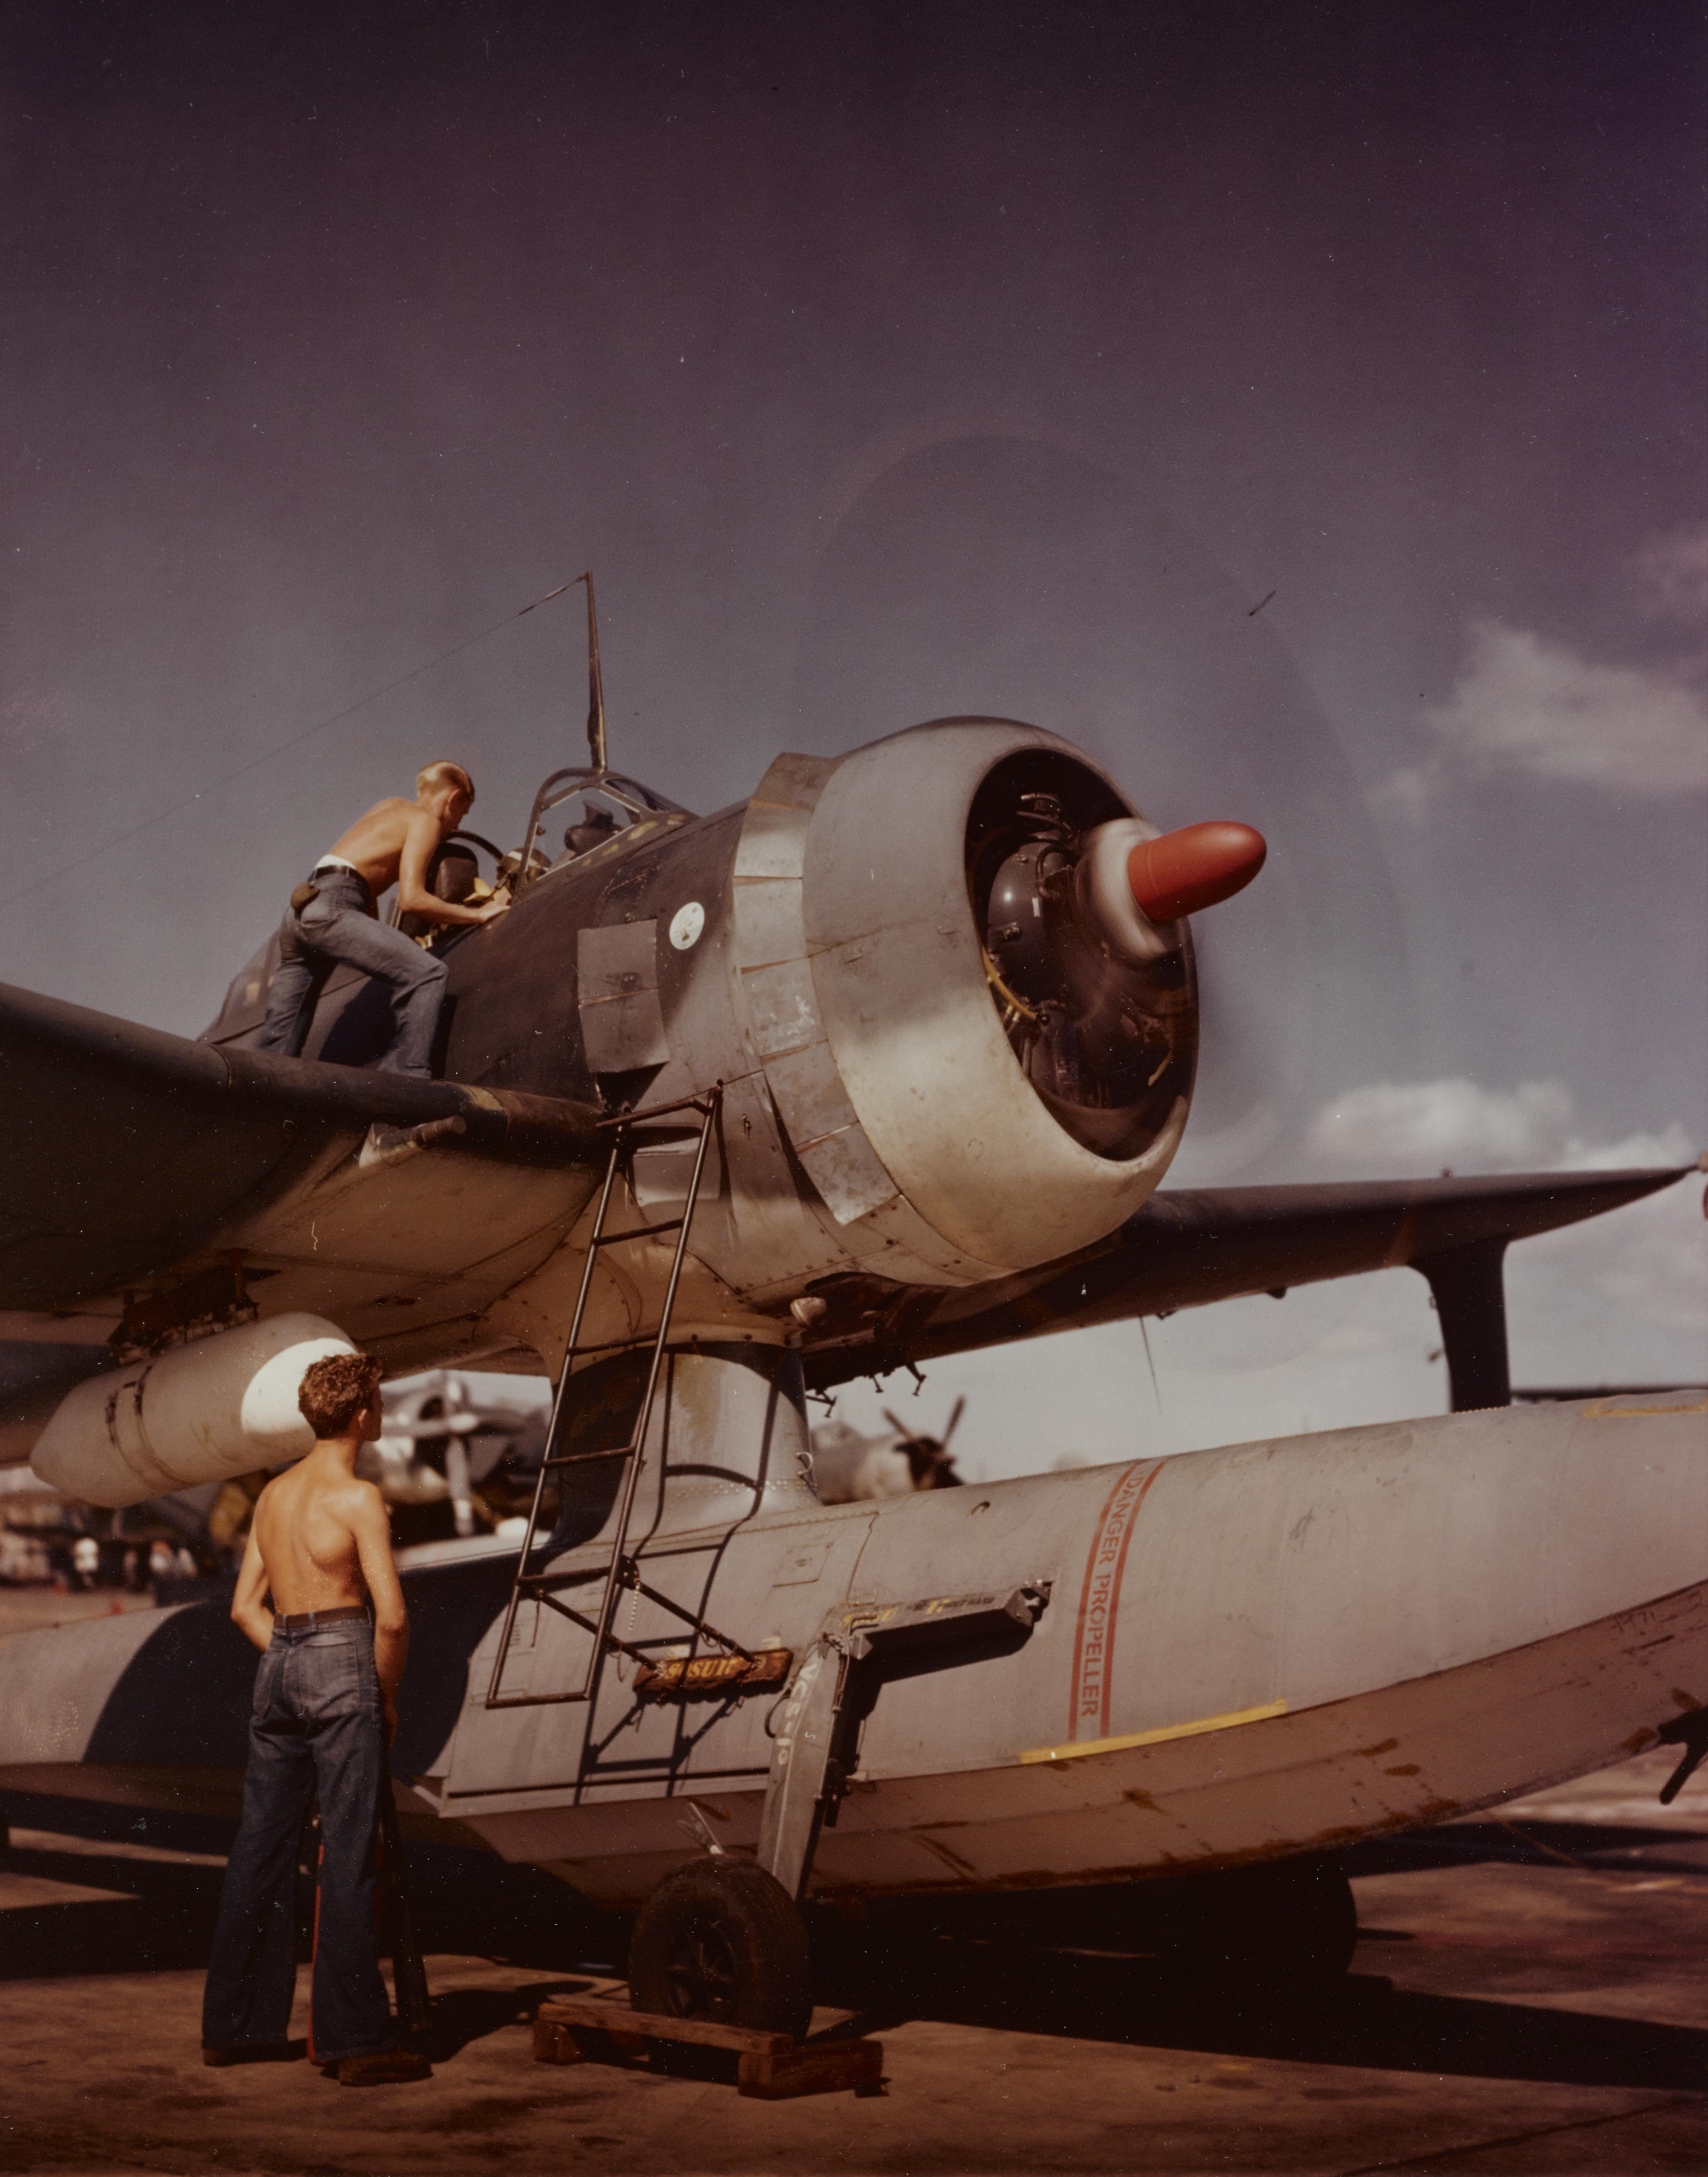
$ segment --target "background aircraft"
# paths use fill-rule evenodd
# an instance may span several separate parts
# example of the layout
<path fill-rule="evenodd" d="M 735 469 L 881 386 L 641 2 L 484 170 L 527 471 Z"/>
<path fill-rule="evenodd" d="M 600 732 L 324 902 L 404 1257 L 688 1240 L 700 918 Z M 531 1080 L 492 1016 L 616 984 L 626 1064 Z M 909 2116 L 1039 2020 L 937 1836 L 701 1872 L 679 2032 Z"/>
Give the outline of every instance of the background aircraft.
<path fill-rule="evenodd" d="M 909 1494 L 918 1490 L 959 1486 L 962 1479 L 947 1449 L 965 1411 L 965 1400 L 958 1398 L 941 1437 L 907 1425 L 886 1408 L 887 1432 L 869 1437 L 843 1421 L 834 1419 L 817 1424 L 811 1431 L 812 1487 L 821 1502 L 832 1503 Z"/>

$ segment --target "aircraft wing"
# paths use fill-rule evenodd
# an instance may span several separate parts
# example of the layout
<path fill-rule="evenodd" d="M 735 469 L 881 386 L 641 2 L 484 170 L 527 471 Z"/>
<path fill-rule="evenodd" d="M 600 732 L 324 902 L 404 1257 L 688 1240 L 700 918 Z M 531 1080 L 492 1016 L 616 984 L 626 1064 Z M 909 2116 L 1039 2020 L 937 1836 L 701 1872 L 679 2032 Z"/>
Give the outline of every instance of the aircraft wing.
<path fill-rule="evenodd" d="M 407 1269 L 417 1285 L 423 1236 L 439 1218 L 432 1198 L 406 1216 L 396 1194 L 345 1233 L 343 1284 L 332 1281 L 338 1250 L 311 1261 L 316 1240 L 286 1201 L 347 1154 L 375 1121 L 410 1128 L 456 1122 L 457 1149 L 500 1163 L 591 1168 L 598 1154 L 598 1113 L 571 1102 L 196 1043 L 3 985 L 0 990 L 0 1456 L 25 1439 L 72 1383 L 106 1361 L 105 1324 L 95 1333 L 53 1318 L 151 1274 L 186 1263 L 219 1234 L 257 1235 L 273 1258 L 281 1304 L 328 1307 L 357 1334 L 410 1359 L 395 1285 Z M 1435 1290 L 1457 1405 L 1502 1403 L 1508 1394 L 1501 1259 L 1508 1243 L 1635 1201 L 1685 1175 L 1685 1168 L 1160 1192 L 1110 1238 L 1054 1263 L 974 1290 L 901 1289 L 864 1279 L 832 1280 L 827 1314 L 803 1356 L 815 1388 L 918 1360 L 1397 1265 L 1418 1269 Z M 437 1352 L 430 1327 L 474 1307 L 460 1257 L 417 1311 L 427 1353 Z M 544 1199 L 522 1222 L 539 1225 L 536 1255 L 556 1242 Z M 469 1203 L 463 1254 L 483 1252 L 483 1213 Z M 398 1262 L 375 1260 L 385 1228 Z"/>
<path fill-rule="evenodd" d="M 450 1121 L 459 1150 L 508 1160 L 559 1165 L 598 1156 L 597 1112 L 566 1100 L 416 1078 L 195 1042 L 0 984 L 0 1311 L 53 1311 L 180 1262 L 232 1219 L 276 1199 L 342 1139 L 356 1149 L 375 1121 L 410 1129 Z"/>
<path fill-rule="evenodd" d="M 1457 1405 L 1503 1404 L 1508 1395 L 1501 1258 L 1509 1242 L 1602 1214 L 1675 1183 L 1694 1166 L 1160 1192 L 1107 1241 L 999 1287 L 904 1298 L 861 1332 L 838 1319 L 834 1298 L 826 1329 L 841 1339 L 808 1354 L 808 1382 L 821 1389 L 878 1369 L 1063 1330 L 1172 1312 L 1182 1307 L 1402 1265 L 1427 1277 L 1438 1301 Z"/>

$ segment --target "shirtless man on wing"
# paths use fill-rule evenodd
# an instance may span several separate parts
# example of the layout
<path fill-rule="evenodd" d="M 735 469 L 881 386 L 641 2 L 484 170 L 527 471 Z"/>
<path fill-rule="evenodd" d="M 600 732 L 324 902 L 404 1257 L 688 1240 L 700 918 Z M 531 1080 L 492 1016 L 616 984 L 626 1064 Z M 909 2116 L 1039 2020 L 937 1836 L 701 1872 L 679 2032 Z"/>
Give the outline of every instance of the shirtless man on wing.
<path fill-rule="evenodd" d="M 376 2084 L 428 2076 L 427 2060 L 398 2047 L 374 1952 L 374 1838 L 387 1747 L 396 1727 L 396 1696 L 407 1655 L 408 1624 L 380 1492 L 354 1473 L 360 1447 L 380 1434 L 379 1363 L 366 1355 L 341 1352 L 313 1363 L 304 1374 L 298 1403 L 317 1439 L 306 1457 L 268 1483 L 257 1503 L 231 1617 L 264 1655 L 256 1678 L 242 1823 L 228 1863 L 204 2003 L 204 2061 L 214 2065 L 285 2058 L 295 1975 L 295 1883 L 298 1840 L 312 1792 L 318 1787 L 322 1850 L 311 2012 L 314 2058 L 347 2084 Z"/>
<path fill-rule="evenodd" d="M 475 908 L 440 898 L 427 887 L 428 870 L 440 845 L 461 825 L 474 802 L 473 782 L 461 766 L 444 760 L 428 765 L 417 775 L 416 800 L 387 796 L 351 826 L 294 892 L 280 933 L 281 955 L 257 1048 L 299 1056 L 312 1022 L 315 1001 L 334 966 L 341 960 L 391 985 L 394 1019 L 391 1041 L 379 1067 L 426 1078 L 446 976 L 443 963 L 374 916 L 377 900 L 396 882 L 401 912 L 443 926 L 474 926 L 491 922 L 508 910 L 509 900 L 500 897 Z"/>
<path fill-rule="evenodd" d="M 344 833 L 322 862 L 343 864 L 362 876 L 375 900 L 398 882 L 401 912 L 447 925 L 474 925 L 490 921 L 505 912 L 508 903 L 494 900 L 474 908 L 441 899 L 425 887 L 428 867 L 441 843 L 466 819 L 476 798 L 472 781 L 461 766 L 443 761 L 428 766 L 418 776 L 416 799 L 389 795 L 375 804 Z"/>

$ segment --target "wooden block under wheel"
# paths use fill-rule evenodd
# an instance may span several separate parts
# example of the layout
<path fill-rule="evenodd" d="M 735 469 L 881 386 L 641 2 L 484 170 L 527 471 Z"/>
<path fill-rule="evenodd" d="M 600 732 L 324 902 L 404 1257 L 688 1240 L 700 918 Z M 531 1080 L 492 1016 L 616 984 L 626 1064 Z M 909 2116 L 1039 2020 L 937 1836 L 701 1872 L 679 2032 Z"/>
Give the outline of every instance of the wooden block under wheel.
<path fill-rule="evenodd" d="M 569 2025 L 540 2016 L 535 2020 L 532 2029 L 532 2053 L 535 2061 L 557 2065 L 574 2065 L 589 2060 Z"/>
<path fill-rule="evenodd" d="M 658 2056 L 669 2044 L 714 2048 L 737 2054 L 738 2092 L 751 2098 L 772 2099 L 846 2090 L 868 2094 L 881 2091 L 883 2045 L 875 2040 L 830 2040 L 799 2044 L 782 2033 L 635 2011 L 601 1999 L 554 1998 L 542 2002 L 533 2027 L 533 2054 L 538 2061 L 562 2065 Z"/>
<path fill-rule="evenodd" d="M 810 2043 L 773 2053 L 750 2052 L 741 2054 L 738 2063 L 738 2091 L 744 2096 L 770 2099 L 875 2087 L 882 2080 L 883 2044 L 872 2039 Z"/>
<path fill-rule="evenodd" d="M 597 2034 L 605 2042 L 626 2049 L 643 2049 L 648 2042 L 677 2043 L 710 2047 L 744 2054 L 768 2054 L 788 2052 L 796 2044 L 786 2034 L 704 2021 L 641 2012 L 597 1999 L 549 1998 L 540 2003 L 536 2026 L 552 2025 L 578 2035 Z"/>

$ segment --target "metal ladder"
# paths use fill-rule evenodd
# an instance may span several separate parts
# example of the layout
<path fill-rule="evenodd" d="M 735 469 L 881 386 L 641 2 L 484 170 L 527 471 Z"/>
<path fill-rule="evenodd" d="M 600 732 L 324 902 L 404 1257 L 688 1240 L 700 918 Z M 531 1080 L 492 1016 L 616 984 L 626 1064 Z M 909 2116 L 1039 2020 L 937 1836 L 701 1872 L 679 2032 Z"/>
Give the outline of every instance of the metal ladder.
<path fill-rule="evenodd" d="M 630 1590 L 643 1596 L 728 1651 L 752 1661 L 750 1652 L 646 1584 L 626 1547 L 634 1499 L 710 1142 L 722 1105 L 722 1083 L 700 1094 L 605 1122 L 612 1132 L 612 1143 L 542 1459 L 484 1704 L 488 1710 L 577 1702 L 591 1699 L 604 1651 L 617 1650 L 643 1664 L 651 1659 L 610 1631 L 619 1590 Z M 588 1353 L 620 1349 L 581 1346 L 581 1331 L 598 1256 L 608 1247 L 669 1231 L 679 1236 L 634 1432 L 625 1447 L 567 1453 L 557 1452 L 576 1363 Z M 608 1566 L 564 1573 L 529 1570 L 549 1475 L 558 1470 L 615 1457 L 624 1460 Z M 608 1232 L 607 1222 L 616 1182 L 636 1131 L 675 1112 L 697 1111 L 701 1122 L 682 1215 Z M 511 1650 L 518 1609 L 529 1600 L 555 1611 L 594 1636 L 580 1684 L 559 1692 L 500 1693 L 503 1672 Z M 556 1590 L 598 1580 L 604 1582 L 597 1609 L 591 1616 L 564 1601 Z M 622 1341 L 629 1350 L 647 1341 Z"/>

